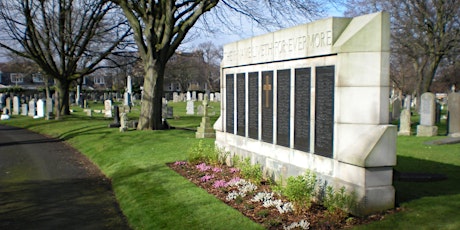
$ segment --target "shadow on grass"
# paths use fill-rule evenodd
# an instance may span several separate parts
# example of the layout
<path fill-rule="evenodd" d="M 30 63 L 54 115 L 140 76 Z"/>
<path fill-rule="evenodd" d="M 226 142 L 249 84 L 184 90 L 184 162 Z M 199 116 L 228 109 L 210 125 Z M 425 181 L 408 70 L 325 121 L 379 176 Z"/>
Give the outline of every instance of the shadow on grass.
<path fill-rule="evenodd" d="M 110 182 L 96 178 L 88 178 L 80 179 L 72 178 L 70 179 L 48 180 L 41 180 L 21 182 L 2 182 L 0 188 L 0 229 L 59 229 L 63 227 L 69 227 L 73 229 L 129 229 L 127 223 L 118 206 L 111 190 Z"/>
<path fill-rule="evenodd" d="M 460 194 L 460 176 L 460 167 L 458 166 L 431 161 L 402 156 L 398 156 L 398 163 L 397 170 L 401 172 L 410 173 L 428 173 L 445 175 L 448 179 L 436 181 L 414 182 L 401 181 L 395 180 L 394 182 L 394 186 L 396 190 L 396 204 L 399 205 L 406 202 L 426 197 L 433 197 Z"/>

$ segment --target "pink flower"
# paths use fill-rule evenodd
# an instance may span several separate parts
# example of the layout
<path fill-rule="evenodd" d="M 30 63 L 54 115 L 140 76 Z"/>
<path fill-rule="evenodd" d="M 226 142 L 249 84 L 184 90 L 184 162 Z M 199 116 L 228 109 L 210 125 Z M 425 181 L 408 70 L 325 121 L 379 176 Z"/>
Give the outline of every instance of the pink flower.
<path fill-rule="evenodd" d="M 216 188 L 226 187 L 229 185 L 223 180 L 218 180 L 214 182 L 213 187 Z"/>
<path fill-rule="evenodd" d="M 218 167 L 214 167 L 212 171 L 215 172 L 222 172 L 222 169 Z"/>
<path fill-rule="evenodd" d="M 212 167 L 205 165 L 207 164 L 203 163 L 196 166 L 196 168 L 197 168 L 201 171 L 203 172 L 208 170 Z"/>
<path fill-rule="evenodd" d="M 228 184 L 235 184 L 240 181 L 240 178 L 238 177 L 234 177 L 236 178 L 233 178 L 230 180 Z"/>
<path fill-rule="evenodd" d="M 173 164 L 177 166 L 186 165 L 186 162 L 184 161 L 177 161 Z"/>
<path fill-rule="evenodd" d="M 230 172 L 233 173 L 239 172 L 239 169 L 237 168 L 230 168 Z"/>
<path fill-rule="evenodd" d="M 209 174 L 206 175 L 202 177 L 201 177 L 200 181 L 202 182 L 206 182 L 210 180 L 215 176 L 211 175 L 207 175 Z"/>

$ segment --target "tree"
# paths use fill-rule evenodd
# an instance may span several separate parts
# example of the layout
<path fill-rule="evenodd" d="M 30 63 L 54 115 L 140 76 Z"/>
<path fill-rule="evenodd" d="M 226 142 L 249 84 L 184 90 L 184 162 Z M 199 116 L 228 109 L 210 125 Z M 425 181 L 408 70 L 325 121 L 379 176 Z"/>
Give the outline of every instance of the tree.
<path fill-rule="evenodd" d="M 415 93 L 419 100 L 422 94 L 429 90 L 436 76 L 437 71 L 445 58 L 454 53 L 460 46 L 460 2 L 453 0 L 423 0 L 425 1 L 415 0 L 400 1 L 394 0 L 377 1 L 361 0 L 349 0 L 348 14 L 352 15 L 366 12 L 384 10 L 390 12 L 392 26 L 391 30 L 392 46 L 392 52 L 405 58 L 410 61 L 403 64 L 413 66 L 413 71 L 415 78 Z"/>
<path fill-rule="evenodd" d="M 123 0 L 111 0 L 121 7 L 133 30 L 140 57 L 143 62 L 145 72 L 143 98 L 138 126 L 138 130 L 151 129 L 163 129 L 162 116 L 162 106 L 163 86 L 166 64 L 195 24 L 202 18 L 204 25 L 219 22 L 228 22 L 235 12 L 251 19 L 260 25 L 282 24 L 287 20 L 298 19 L 296 12 L 302 12 L 301 17 L 314 15 L 321 9 L 325 9 L 319 0 L 281 0 L 259 1 L 217 0 Z M 213 9 L 216 14 L 208 20 L 203 16 Z"/>
<path fill-rule="evenodd" d="M 77 0 L 50 0 L 46 1 L 28 0 L 0 0 L 0 47 L 19 56 L 32 60 L 37 64 L 44 74 L 55 79 L 57 91 L 59 96 L 57 112 L 57 120 L 61 114 L 70 114 L 69 107 L 69 88 L 73 81 L 104 67 L 100 63 L 110 55 L 130 34 L 130 28 L 125 24 L 126 20 L 120 13 L 115 4 L 109 1 Z"/>

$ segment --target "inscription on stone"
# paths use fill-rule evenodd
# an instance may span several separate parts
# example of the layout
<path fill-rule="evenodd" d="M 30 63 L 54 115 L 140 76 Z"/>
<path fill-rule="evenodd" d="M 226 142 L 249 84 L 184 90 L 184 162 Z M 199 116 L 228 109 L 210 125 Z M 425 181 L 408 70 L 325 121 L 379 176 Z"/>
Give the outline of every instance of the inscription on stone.
<path fill-rule="evenodd" d="M 258 139 L 258 123 L 259 119 L 258 113 L 259 103 L 258 99 L 259 99 L 258 95 L 259 91 L 258 84 L 258 76 L 259 76 L 258 72 L 253 72 L 248 74 L 248 132 L 249 138 Z"/>
<path fill-rule="evenodd" d="M 226 132 L 234 134 L 234 75 L 232 74 L 228 74 L 224 77 L 226 77 Z"/>
<path fill-rule="evenodd" d="M 245 109 L 246 105 L 245 94 L 245 75 L 244 73 L 241 73 L 237 74 L 237 135 L 244 136 L 245 136 L 245 116 L 246 112 Z"/>
<path fill-rule="evenodd" d="M 262 97 L 262 139 L 264 142 L 273 143 L 273 92 L 272 88 L 273 82 L 273 71 L 263 71 L 262 74 Z"/>
<path fill-rule="evenodd" d="M 294 127 L 294 149 L 301 150 L 301 151 L 310 152 L 310 120 L 311 84 L 311 68 L 303 68 L 301 69 L 295 69 L 295 104 Z"/>
<path fill-rule="evenodd" d="M 277 144 L 283 146 L 290 147 L 290 88 L 291 84 L 290 73 L 290 69 L 285 70 L 278 70 L 277 73 Z"/>
<path fill-rule="evenodd" d="M 315 154 L 331 158 L 333 157 L 333 145 L 334 123 L 334 94 L 335 82 L 334 77 L 335 66 L 325 66 L 323 67 L 316 67 L 316 95 L 315 118 Z"/>

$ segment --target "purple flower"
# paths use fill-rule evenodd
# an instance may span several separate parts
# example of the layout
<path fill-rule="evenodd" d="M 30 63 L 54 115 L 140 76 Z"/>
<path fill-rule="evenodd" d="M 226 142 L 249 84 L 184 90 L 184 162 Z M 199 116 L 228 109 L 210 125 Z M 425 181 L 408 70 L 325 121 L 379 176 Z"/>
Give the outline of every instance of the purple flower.
<path fill-rule="evenodd" d="M 202 177 L 201 177 L 200 181 L 202 182 L 206 182 L 210 180 L 215 176 L 211 175 L 207 175 L 209 174 L 206 175 Z"/>
<path fill-rule="evenodd" d="M 173 164 L 177 166 L 186 165 L 186 162 L 184 161 L 177 161 Z"/>
<path fill-rule="evenodd" d="M 226 187 L 229 185 L 223 180 L 218 180 L 214 182 L 213 187 L 216 188 L 221 188 Z"/>
<path fill-rule="evenodd" d="M 228 184 L 233 185 L 240 181 L 240 178 L 238 177 L 234 177 L 236 178 L 232 178 L 229 182 Z"/>
<path fill-rule="evenodd" d="M 202 171 L 206 171 L 210 169 L 212 167 L 205 165 L 207 164 L 203 163 L 196 166 L 196 169 L 197 167 L 200 171 L 204 172 Z"/>
<path fill-rule="evenodd" d="M 233 173 L 239 172 L 239 169 L 237 168 L 230 168 L 230 172 Z"/>
<path fill-rule="evenodd" d="M 222 172 L 222 169 L 218 167 L 214 167 L 212 171 L 215 172 Z"/>

